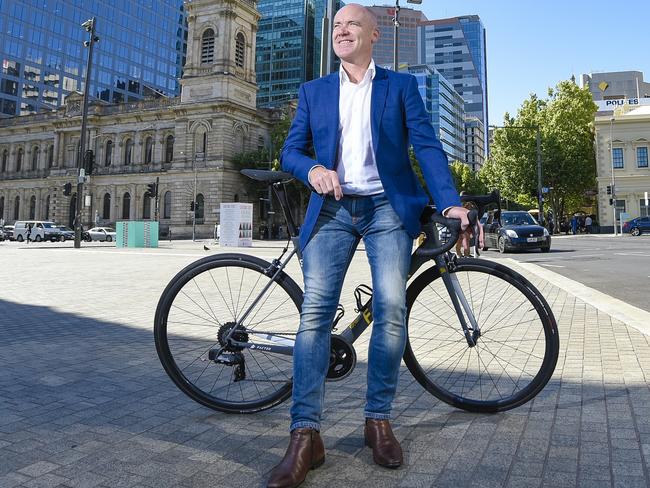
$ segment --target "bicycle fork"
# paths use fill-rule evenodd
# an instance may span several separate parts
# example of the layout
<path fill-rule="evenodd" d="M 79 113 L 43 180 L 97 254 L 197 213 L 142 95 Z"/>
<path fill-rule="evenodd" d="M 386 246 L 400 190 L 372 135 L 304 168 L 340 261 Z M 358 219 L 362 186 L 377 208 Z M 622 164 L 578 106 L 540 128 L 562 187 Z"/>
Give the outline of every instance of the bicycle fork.
<path fill-rule="evenodd" d="M 470 348 L 476 346 L 478 338 L 481 336 L 480 328 L 472 309 L 464 293 L 457 277 L 452 271 L 455 266 L 455 257 L 450 258 L 448 254 L 435 256 L 434 260 L 452 302 L 454 309 L 462 327 L 464 335 Z"/>

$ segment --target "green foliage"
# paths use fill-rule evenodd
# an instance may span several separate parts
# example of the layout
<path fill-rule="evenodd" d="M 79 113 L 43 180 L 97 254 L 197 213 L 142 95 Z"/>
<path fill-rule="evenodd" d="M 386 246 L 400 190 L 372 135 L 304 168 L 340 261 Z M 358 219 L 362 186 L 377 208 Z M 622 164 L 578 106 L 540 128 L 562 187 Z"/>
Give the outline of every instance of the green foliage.
<path fill-rule="evenodd" d="M 254 169 L 269 169 L 269 153 L 268 149 L 264 148 L 259 150 L 245 152 L 234 155 L 232 161 L 238 169 L 245 169 L 249 168 Z"/>
<path fill-rule="evenodd" d="M 464 192 L 471 195 L 478 195 L 487 193 L 487 188 L 483 182 L 478 178 L 478 174 L 470 169 L 468 165 L 460 161 L 455 161 L 450 165 L 450 169 L 455 182 L 456 187 L 459 192 Z"/>
<path fill-rule="evenodd" d="M 523 102 L 515 119 L 506 114 L 503 125 L 526 127 L 496 129 L 491 147 L 491 155 L 479 173 L 480 180 L 489 188 L 499 188 L 503 197 L 531 207 L 537 207 L 537 171 L 536 126 L 540 127 L 543 175 L 542 186 L 554 188 L 546 196 L 546 210 L 549 204 L 556 216 L 562 216 L 578 202 L 582 202 L 585 190 L 594 188 L 596 171 L 593 122 L 596 106 L 587 87 L 581 89 L 574 82 L 566 80 L 559 83 L 555 88 L 548 91 L 549 100 L 542 100 L 533 94 Z"/>

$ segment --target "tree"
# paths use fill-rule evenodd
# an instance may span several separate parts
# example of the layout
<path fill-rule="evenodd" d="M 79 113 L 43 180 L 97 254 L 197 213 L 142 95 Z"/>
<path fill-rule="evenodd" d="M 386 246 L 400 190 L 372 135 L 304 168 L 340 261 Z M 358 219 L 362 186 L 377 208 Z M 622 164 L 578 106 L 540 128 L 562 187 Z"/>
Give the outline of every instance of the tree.
<path fill-rule="evenodd" d="M 562 81 L 553 89 L 548 90 L 548 100 L 541 100 L 534 94 L 524 101 L 515 118 L 504 115 L 504 129 L 496 129 L 489 159 L 480 171 L 479 178 L 489 187 L 499 188 L 503 197 L 532 208 L 537 205 L 537 181 L 536 126 L 540 127 L 543 173 L 542 186 L 553 188 L 545 197 L 555 216 L 560 217 L 568 210 L 576 210 L 575 206 L 582 202 L 585 191 L 594 187 L 596 174 L 593 120 L 597 108 L 587 87 L 581 89 L 572 81 Z M 521 129 L 507 126 L 526 127 Z"/>
<path fill-rule="evenodd" d="M 456 185 L 457 190 L 460 192 L 464 192 L 471 195 L 479 195 L 487 193 L 487 189 L 484 183 L 478 178 L 478 174 L 470 169 L 468 165 L 460 161 L 455 161 L 449 166 Z"/>

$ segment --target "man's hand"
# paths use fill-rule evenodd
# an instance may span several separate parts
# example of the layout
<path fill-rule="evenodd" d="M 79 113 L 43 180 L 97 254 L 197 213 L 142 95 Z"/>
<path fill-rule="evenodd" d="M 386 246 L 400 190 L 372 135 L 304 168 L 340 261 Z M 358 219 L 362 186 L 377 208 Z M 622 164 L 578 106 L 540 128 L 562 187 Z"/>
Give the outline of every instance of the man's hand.
<path fill-rule="evenodd" d="M 470 224 L 467 216 L 470 210 L 464 207 L 454 206 L 456 207 L 451 207 L 444 213 L 444 217 L 451 218 L 461 219 L 461 232 L 459 237 L 459 241 L 464 252 L 464 254 L 469 254 L 469 245 L 470 239 L 474 234 L 474 230 Z M 484 234 L 482 225 L 478 221 L 477 223 L 479 231 L 479 235 L 473 237 L 478 238 L 479 247 L 484 248 Z"/>
<path fill-rule="evenodd" d="M 337 201 L 342 198 L 343 194 L 338 177 L 338 175 L 336 171 L 329 170 L 322 166 L 316 166 L 311 169 L 308 176 L 309 182 L 318 193 L 322 195 L 333 195 Z"/>

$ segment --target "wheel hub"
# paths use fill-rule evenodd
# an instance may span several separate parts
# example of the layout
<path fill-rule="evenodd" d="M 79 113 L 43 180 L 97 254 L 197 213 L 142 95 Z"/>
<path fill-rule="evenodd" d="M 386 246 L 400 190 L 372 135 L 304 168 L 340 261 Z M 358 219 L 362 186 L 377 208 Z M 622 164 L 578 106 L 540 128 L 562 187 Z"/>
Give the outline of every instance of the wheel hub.
<path fill-rule="evenodd" d="M 238 325 L 234 322 L 228 322 L 221 326 L 218 331 L 218 339 L 220 346 L 224 347 L 224 351 L 239 352 L 243 350 L 243 347 L 236 346 L 232 345 L 232 341 L 239 342 L 248 342 L 248 335 L 245 331 L 237 330 L 232 334 L 228 340 L 227 339 L 232 329 Z"/>
<path fill-rule="evenodd" d="M 331 342 L 330 359 L 329 368 L 327 374 L 327 379 L 333 381 L 341 380 L 347 377 L 352 371 L 356 364 L 356 353 L 352 345 L 345 339 L 338 335 L 331 335 Z"/>

